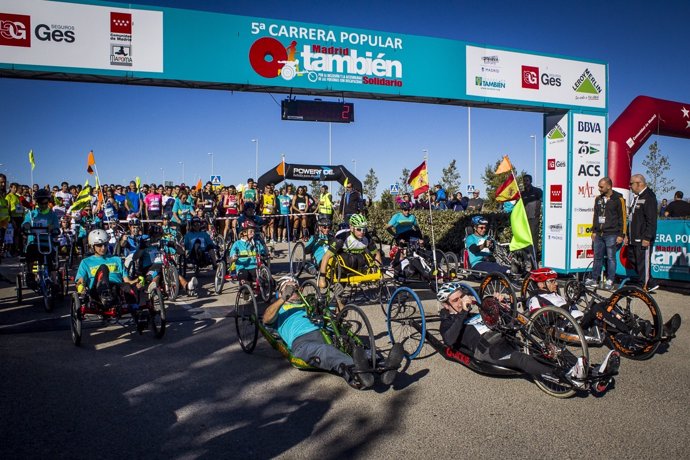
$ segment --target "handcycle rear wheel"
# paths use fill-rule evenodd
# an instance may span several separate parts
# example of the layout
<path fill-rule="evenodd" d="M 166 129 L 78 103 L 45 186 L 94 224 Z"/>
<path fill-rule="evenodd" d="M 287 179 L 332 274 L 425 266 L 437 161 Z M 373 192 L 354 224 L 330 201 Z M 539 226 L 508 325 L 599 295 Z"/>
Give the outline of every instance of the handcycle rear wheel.
<path fill-rule="evenodd" d="M 293 248 L 290 257 L 291 262 L 292 260 L 292 270 L 295 277 L 299 278 L 304 268 L 306 257 L 304 244 L 300 241 L 295 244 Z"/>
<path fill-rule="evenodd" d="M 630 329 L 630 333 L 618 332 L 602 321 L 602 327 L 614 348 L 626 357 L 635 360 L 645 360 L 651 358 L 659 348 L 663 325 L 661 312 L 656 302 L 649 294 L 638 288 L 631 286 L 626 286 L 613 293 L 606 303 L 605 310 L 617 315 Z"/>
<path fill-rule="evenodd" d="M 162 294 L 159 288 L 155 288 L 150 295 L 148 303 L 149 317 L 149 325 L 156 339 L 159 339 L 163 337 L 165 333 L 167 321 L 167 314 L 165 305 Z"/>
<path fill-rule="evenodd" d="M 352 357 L 353 349 L 358 346 L 364 348 L 366 354 L 371 360 L 371 366 L 375 370 L 377 361 L 375 338 L 370 322 L 367 316 L 358 306 L 350 304 L 345 306 L 337 315 L 336 320 L 340 335 L 336 340 L 337 347 Z"/>
<path fill-rule="evenodd" d="M 17 304 L 21 304 L 23 299 L 22 286 L 22 276 L 21 274 L 17 274 L 16 279 L 16 292 Z"/>
<path fill-rule="evenodd" d="M 39 287 L 43 302 L 43 305 L 46 312 L 50 312 L 53 310 L 55 303 L 55 297 L 54 288 L 50 280 L 43 277 L 39 276 Z"/>
<path fill-rule="evenodd" d="M 227 269 L 226 262 L 222 260 L 218 262 L 215 274 L 214 281 L 214 290 L 216 295 L 220 295 L 222 292 L 225 280 L 225 274 L 227 273 Z"/>
<path fill-rule="evenodd" d="M 450 251 L 446 252 L 445 251 L 445 256 L 449 271 L 448 270 L 448 274 L 450 274 L 452 269 L 456 274 L 459 270 L 459 263 L 458 258 L 456 254 Z"/>
<path fill-rule="evenodd" d="M 82 337 L 82 330 L 83 318 L 81 312 L 81 304 L 80 299 L 77 293 L 72 293 L 71 300 L 70 318 L 71 334 L 72 340 L 75 346 L 80 346 Z"/>
<path fill-rule="evenodd" d="M 520 296 L 521 294 L 521 304 L 524 312 L 528 311 L 529 307 L 527 304 L 528 300 L 537 294 L 538 288 L 537 284 L 527 275 L 522 282 Z"/>
<path fill-rule="evenodd" d="M 312 279 L 308 279 L 300 284 L 300 290 L 304 298 L 310 301 L 310 296 L 318 302 L 321 296 L 320 290 L 316 281 Z"/>
<path fill-rule="evenodd" d="M 418 296 L 412 289 L 403 286 L 395 290 L 391 296 L 387 306 L 387 327 L 389 339 L 392 344 L 400 343 L 403 345 L 405 356 L 411 360 L 418 356 L 424 345 L 425 341 L 426 327 L 425 312 L 421 301 Z M 417 327 L 412 325 L 416 323 Z"/>
<path fill-rule="evenodd" d="M 566 311 L 560 307 L 547 306 L 534 311 L 530 316 L 524 332 L 524 352 L 549 365 L 553 366 L 556 374 L 564 374 L 574 366 L 580 357 L 584 358 L 585 365 L 589 366 L 589 355 L 587 343 L 581 328 L 575 319 Z M 575 394 L 576 390 L 571 383 L 563 381 L 555 382 L 550 380 L 535 378 L 534 382 L 541 390 L 550 395 L 559 398 L 567 398 Z"/>
<path fill-rule="evenodd" d="M 488 296 L 493 296 L 498 298 L 504 302 L 510 302 L 511 308 L 511 314 L 514 319 L 517 315 L 517 297 L 514 289 L 509 279 L 501 273 L 495 272 L 488 274 L 480 284 L 480 290 L 479 294 L 482 299 Z"/>
<path fill-rule="evenodd" d="M 252 353 L 256 345 L 258 337 L 258 323 L 259 319 L 256 298 L 249 284 L 242 284 L 238 290 L 235 303 L 235 322 L 238 339 L 241 347 L 246 353 Z"/>
<path fill-rule="evenodd" d="M 174 265 L 171 264 L 163 269 L 164 283 L 167 296 L 170 301 L 175 301 L 179 293 L 179 277 L 177 269 Z"/>

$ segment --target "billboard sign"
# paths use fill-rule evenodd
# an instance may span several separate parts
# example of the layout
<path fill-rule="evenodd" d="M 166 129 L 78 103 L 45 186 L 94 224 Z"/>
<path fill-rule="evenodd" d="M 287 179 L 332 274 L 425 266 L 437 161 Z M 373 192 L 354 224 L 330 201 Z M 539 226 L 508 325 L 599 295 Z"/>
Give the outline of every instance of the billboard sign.
<path fill-rule="evenodd" d="M 545 159 L 546 170 L 544 176 L 545 192 L 544 209 L 543 248 L 544 265 L 556 269 L 566 269 L 566 260 L 567 206 L 563 205 L 568 201 L 568 115 L 545 115 L 544 133 L 546 133 L 545 140 Z"/>

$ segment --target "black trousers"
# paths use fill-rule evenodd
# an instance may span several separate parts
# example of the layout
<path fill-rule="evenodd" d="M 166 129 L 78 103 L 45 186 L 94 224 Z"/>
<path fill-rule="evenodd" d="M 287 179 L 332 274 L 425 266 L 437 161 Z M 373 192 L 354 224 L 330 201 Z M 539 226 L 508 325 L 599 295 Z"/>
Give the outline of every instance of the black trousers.
<path fill-rule="evenodd" d="M 644 247 L 640 244 L 630 244 L 628 247 L 628 259 L 637 275 L 639 280 L 644 286 L 648 285 L 651 279 L 650 264 L 651 251 L 653 242 L 651 242 L 649 247 Z"/>

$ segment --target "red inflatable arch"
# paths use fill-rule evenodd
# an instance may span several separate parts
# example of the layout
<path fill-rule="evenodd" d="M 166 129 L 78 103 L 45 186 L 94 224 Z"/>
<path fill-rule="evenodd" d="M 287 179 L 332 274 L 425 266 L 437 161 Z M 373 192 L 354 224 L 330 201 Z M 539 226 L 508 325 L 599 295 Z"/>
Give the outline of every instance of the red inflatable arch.
<path fill-rule="evenodd" d="M 683 138 L 690 138 L 690 103 L 683 103 L 653 98 L 646 96 L 637 96 L 609 128 L 608 151 L 608 165 L 609 175 L 615 188 L 628 190 L 631 173 L 633 156 L 652 134 Z"/>

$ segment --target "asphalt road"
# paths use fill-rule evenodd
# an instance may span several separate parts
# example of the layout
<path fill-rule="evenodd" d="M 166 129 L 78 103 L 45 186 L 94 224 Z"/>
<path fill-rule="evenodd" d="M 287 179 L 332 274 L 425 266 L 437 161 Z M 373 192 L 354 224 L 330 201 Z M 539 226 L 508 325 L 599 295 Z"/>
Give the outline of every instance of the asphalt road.
<path fill-rule="evenodd" d="M 601 398 L 590 394 L 563 400 L 551 398 L 526 379 L 485 377 L 442 358 L 427 346 L 389 389 L 379 385 L 368 391 L 355 391 L 335 375 L 295 370 L 261 338 L 252 356 L 241 351 L 229 305 L 234 303 L 235 288 L 228 286 L 220 297 L 208 293 L 200 299 L 184 298 L 169 307 L 169 325 L 163 340 L 155 340 L 149 331 L 140 336 L 127 327 L 89 324 L 80 348 L 71 344 L 67 303 L 49 314 L 43 311 L 39 299 L 25 290 L 28 301 L 17 306 L 14 287 L 0 280 L 0 449 L 3 458 L 67 458 L 71 459 L 150 458 L 183 459 L 212 458 L 636 458 L 685 458 L 690 430 L 690 340 L 685 323 L 668 349 L 645 362 L 623 360 L 615 386 Z M 687 295 L 662 291 L 655 295 L 665 318 L 677 312 L 687 318 Z M 384 319 L 378 305 L 365 308 L 372 321 L 380 348 L 389 349 Z M 14 271 L 10 261 L 3 261 L 0 272 L 9 277 Z M 604 355 L 606 349 L 593 349 L 593 360 Z M 212 279 L 209 272 L 200 279 L 210 288 Z"/>

